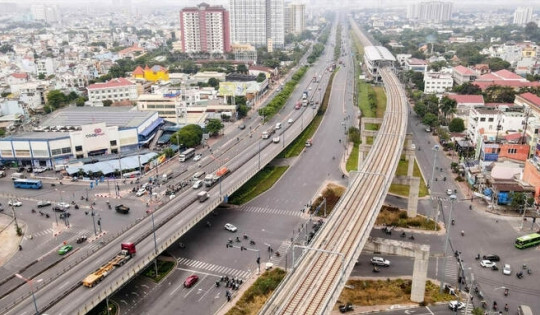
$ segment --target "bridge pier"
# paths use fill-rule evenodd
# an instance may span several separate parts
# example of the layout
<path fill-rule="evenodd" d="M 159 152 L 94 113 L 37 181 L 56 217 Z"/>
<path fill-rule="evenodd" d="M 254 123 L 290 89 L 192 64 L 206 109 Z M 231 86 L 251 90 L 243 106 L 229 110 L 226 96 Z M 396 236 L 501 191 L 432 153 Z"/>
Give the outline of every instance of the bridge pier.
<path fill-rule="evenodd" d="M 427 274 L 429 262 L 430 246 L 426 244 L 417 244 L 409 242 L 379 238 L 377 237 L 370 237 L 364 248 L 365 251 L 370 251 L 376 254 L 389 254 L 410 257 L 414 257 L 414 264 L 412 278 L 411 297 L 411 301 L 418 303 L 424 301 L 425 289 L 425 283 L 427 279 Z"/>
<path fill-rule="evenodd" d="M 359 147 L 358 169 L 359 169 L 365 157 L 369 151 L 372 145 L 367 144 L 367 137 L 375 137 L 377 133 L 377 130 L 366 130 L 366 124 L 378 124 L 378 125 L 382 124 L 383 120 L 382 118 L 377 118 L 361 117 L 360 122 L 360 129 L 361 143 Z"/>

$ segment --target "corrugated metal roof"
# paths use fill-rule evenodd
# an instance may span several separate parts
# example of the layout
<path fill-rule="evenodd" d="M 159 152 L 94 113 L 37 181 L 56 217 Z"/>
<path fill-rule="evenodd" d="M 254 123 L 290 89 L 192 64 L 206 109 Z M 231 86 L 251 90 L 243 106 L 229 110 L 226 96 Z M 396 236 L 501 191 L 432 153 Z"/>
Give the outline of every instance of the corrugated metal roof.
<path fill-rule="evenodd" d="M 364 53 L 369 60 L 375 61 L 379 60 L 396 61 L 395 57 L 392 54 L 388 49 L 382 46 L 366 46 L 364 49 Z"/>
<path fill-rule="evenodd" d="M 108 126 L 117 126 L 120 128 L 127 128 L 138 127 L 145 121 L 151 118 L 155 113 L 154 111 L 137 111 L 131 110 L 133 107 L 104 107 L 100 108 L 92 107 L 68 107 L 63 109 L 53 112 L 49 118 L 41 123 L 41 127 L 64 126 L 78 126 L 96 123 L 100 123 L 104 122 Z"/>

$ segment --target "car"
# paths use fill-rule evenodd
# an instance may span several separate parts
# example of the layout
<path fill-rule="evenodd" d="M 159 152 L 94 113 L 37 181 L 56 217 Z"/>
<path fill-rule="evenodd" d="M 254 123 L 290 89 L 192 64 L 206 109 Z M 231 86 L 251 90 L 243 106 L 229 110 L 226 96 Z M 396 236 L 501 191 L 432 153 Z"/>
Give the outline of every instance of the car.
<path fill-rule="evenodd" d="M 46 168 L 34 168 L 33 171 L 35 173 L 42 173 L 46 171 Z"/>
<path fill-rule="evenodd" d="M 139 189 L 136 193 L 136 196 L 139 197 L 140 197 L 146 194 L 147 191 L 143 188 Z"/>
<path fill-rule="evenodd" d="M 425 128 L 425 131 L 429 133 L 430 131 L 431 133 L 431 129 L 432 128 L 429 127 Z"/>
<path fill-rule="evenodd" d="M 272 139 L 273 143 L 279 143 L 280 139 L 280 137 L 278 136 L 276 137 L 275 137 Z"/>
<path fill-rule="evenodd" d="M 192 275 L 188 277 L 187 277 L 185 281 L 184 282 L 184 286 L 185 288 L 189 288 L 193 286 L 198 280 L 199 279 L 197 275 Z"/>
<path fill-rule="evenodd" d="M 40 208 L 44 207 L 52 205 L 51 204 L 51 202 L 49 201 L 40 201 L 37 203 L 37 207 Z"/>
<path fill-rule="evenodd" d="M 194 161 L 198 161 L 202 159 L 202 154 L 196 154 L 193 159 Z"/>
<path fill-rule="evenodd" d="M 59 205 L 54 205 L 52 209 L 54 210 L 52 211 L 59 212 L 64 212 L 67 211 L 63 208 L 58 206 Z"/>
<path fill-rule="evenodd" d="M 288 118 L 288 123 L 291 124 L 295 121 L 291 118 L 289 120 Z"/>
<path fill-rule="evenodd" d="M 65 210 L 66 210 L 70 208 L 70 204 L 65 202 L 61 202 L 57 204 L 57 206 Z"/>
<path fill-rule="evenodd" d="M 448 194 L 446 195 L 450 195 L 449 196 L 453 194 L 453 190 L 451 189 L 447 189 L 446 193 Z"/>
<path fill-rule="evenodd" d="M 62 246 L 58 251 L 59 256 L 60 255 L 64 255 L 65 254 L 73 249 L 72 245 L 68 245 L 70 244 Z"/>
<path fill-rule="evenodd" d="M 481 266 L 485 268 L 493 268 L 493 266 L 496 266 L 496 263 L 489 260 L 482 260 L 480 263 Z"/>
<path fill-rule="evenodd" d="M 229 223 L 226 223 L 224 227 L 227 230 L 231 232 L 235 232 L 237 231 L 237 227 Z"/>
<path fill-rule="evenodd" d="M 503 268 L 503 274 L 506 275 L 511 275 L 512 272 L 511 267 L 509 264 L 505 264 Z"/>
<path fill-rule="evenodd" d="M 87 240 L 87 236 L 86 235 L 82 235 L 78 237 L 76 241 L 77 245 L 78 244 L 85 242 Z"/>
<path fill-rule="evenodd" d="M 460 310 L 466 307 L 465 303 L 455 300 L 451 301 L 450 301 L 448 305 L 449 309 L 454 310 Z"/>
<path fill-rule="evenodd" d="M 383 266 L 387 267 L 390 266 L 390 261 L 385 259 L 381 257 L 372 257 L 371 260 L 371 264 L 374 265 L 379 266 Z"/>
<path fill-rule="evenodd" d="M 241 126 L 240 124 L 238 128 L 242 130 L 244 130 L 246 128 L 245 124 L 241 124 Z"/>
<path fill-rule="evenodd" d="M 500 257 L 497 255 L 491 254 L 493 255 L 485 255 L 483 256 L 483 260 L 498 261 L 496 262 L 500 261 Z"/>
<path fill-rule="evenodd" d="M 197 182 L 196 180 L 192 186 L 193 189 L 198 189 L 203 186 L 203 181 L 201 180 L 197 180 Z"/>
<path fill-rule="evenodd" d="M 22 202 L 17 200 L 18 201 L 9 200 L 8 202 L 8 206 L 17 207 L 18 207 L 22 206 Z"/>

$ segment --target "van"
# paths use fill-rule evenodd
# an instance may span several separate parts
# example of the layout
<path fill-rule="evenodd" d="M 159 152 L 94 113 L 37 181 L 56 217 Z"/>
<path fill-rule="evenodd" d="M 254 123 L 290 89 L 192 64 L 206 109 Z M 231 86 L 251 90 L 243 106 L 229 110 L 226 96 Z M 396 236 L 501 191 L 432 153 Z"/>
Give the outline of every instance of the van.
<path fill-rule="evenodd" d="M 23 173 L 19 173 L 18 172 L 14 173 L 11 176 L 12 181 L 13 180 L 20 179 L 24 179 L 25 177 Z"/>
<path fill-rule="evenodd" d="M 277 129 L 281 129 L 282 126 L 281 123 L 276 123 L 275 127 L 276 131 Z"/>
<path fill-rule="evenodd" d="M 167 172 L 169 173 L 165 173 L 162 175 L 163 181 L 165 181 L 173 178 L 173 173 L 171 172 Z"/>
<path fill-rule="evenodd" d="M 522 305 L 518 306 L 518 314 L 521 315 L 533 315 L 533 313 L 530 307 L 526 305 Z"/>
<path fill-rule="evenodd" d="M 197 172 L 193 175 L 192 180 L 199 180 L 204 177 L 206 173 L 204 171 L 201 171 Z"/>
<path fill-rule="evenodd" d="M 55 172 L 59 172 L 64 170 L 66 169 L 66 165 L 60 164 L 56 164 L 58 165 L 54 165 L 54 170 Z"/>
<path fill-rule="evenodd" d="M 209 198 L 209 193 L 206 191 L 202 191 L 197 194 L 198 198 L 201 203 L 205 201 Z"/>

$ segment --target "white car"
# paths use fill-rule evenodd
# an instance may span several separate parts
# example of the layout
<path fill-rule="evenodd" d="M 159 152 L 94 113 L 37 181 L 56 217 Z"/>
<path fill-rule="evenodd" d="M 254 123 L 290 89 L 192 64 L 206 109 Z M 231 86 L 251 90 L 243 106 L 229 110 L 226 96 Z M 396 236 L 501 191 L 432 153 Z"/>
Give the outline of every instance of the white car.
<path fill-rule="evenodd" d="M 136 193 L 136 196 L 139 197 L 140 197 L 146 194 L 147 191 L 144 189 L 143 188 L 139 189 Z"/>
<path fill-rule="evenodd" d="M 511 275 L 512 272 L 511 267 L 509 264 L 505 264 L 503 270 L 503 274 L 506 275 Z"/>
<path fill-rule="evenodd" d="M 203 181 L 201 180 L 197 180 L 197 182 L 196 180 L 192 186 L 193 189 L 197 189 L 203 186 Z"/>
<path fill-rule="evenodd" d="M 481 266 L 485 268 L 493 268 L 491 267 L 496 266 L 496 263 L 489 260 L 482 260 L 480 263 Z"/>
<path fill-rule="evenodd" d="M 22 202 L 17 200 L 18 201 L 14 201 L 10 200 L 9 199 L 8 206 L 18 207 L 22 206 Z"/>
<path fill-rule="evenodd" d="M 279 143 L 280 139 L 279 135 L 278 137 L 275 137 L 272 139 L 273 143 Z"/>
<path fill-rule="evenodd" d="M 224 227 L 225 227 L 225 229 L 231 232 L 235 232 L 237 231 L 237 227 L 236 227 L 233 225 L 229 223 L 226 223 Z"/>
<path fill-rule="evenodd" d="M 56 205 L 62 209 L 66 210 L 70 208 L 70 204 L 65 202 L 61 202 Z"/>
<path fill-rule="evenodd" d="M 371 263 L 372 265 L 383 266 L 387 267 L 390 266 L 390 261 L 385 259 L 381 257 L 374 257 L 371 259 Z"/>
<path fill-rule="evenodd" d="M 202 154 L 196 154 L 193 159 L 194 161 L 198 161 L 202 159 Z"/>
<path fill-rule="evenodd" d="M 46 171 L 46 168 L 34 168 L 33 171 L 35 173 L 42 173 Z"/>
<path fill-rule="evenodd" d="M 288 118 L 288 123 L 291 124 L 295 121 L 291 118 L 289 120 Z"/>
<path fill-rule="evenodd" d="M 450 301 L 448 305 L 449 309 L 454 310 L 456 309 L 456 305 L 457 306 L 457 310 L 461 310 L 461 309 L 465 308 L 466 305 L 462 302 L 455 300 L 451 301 Z"/>
<path fill-rule="evenodd" d="M 449 196 L 453 194 L 453 190 L 451 189 L 447 189 L 446 193 L 448 194 L 446 195 L 450 195 Z"/>

